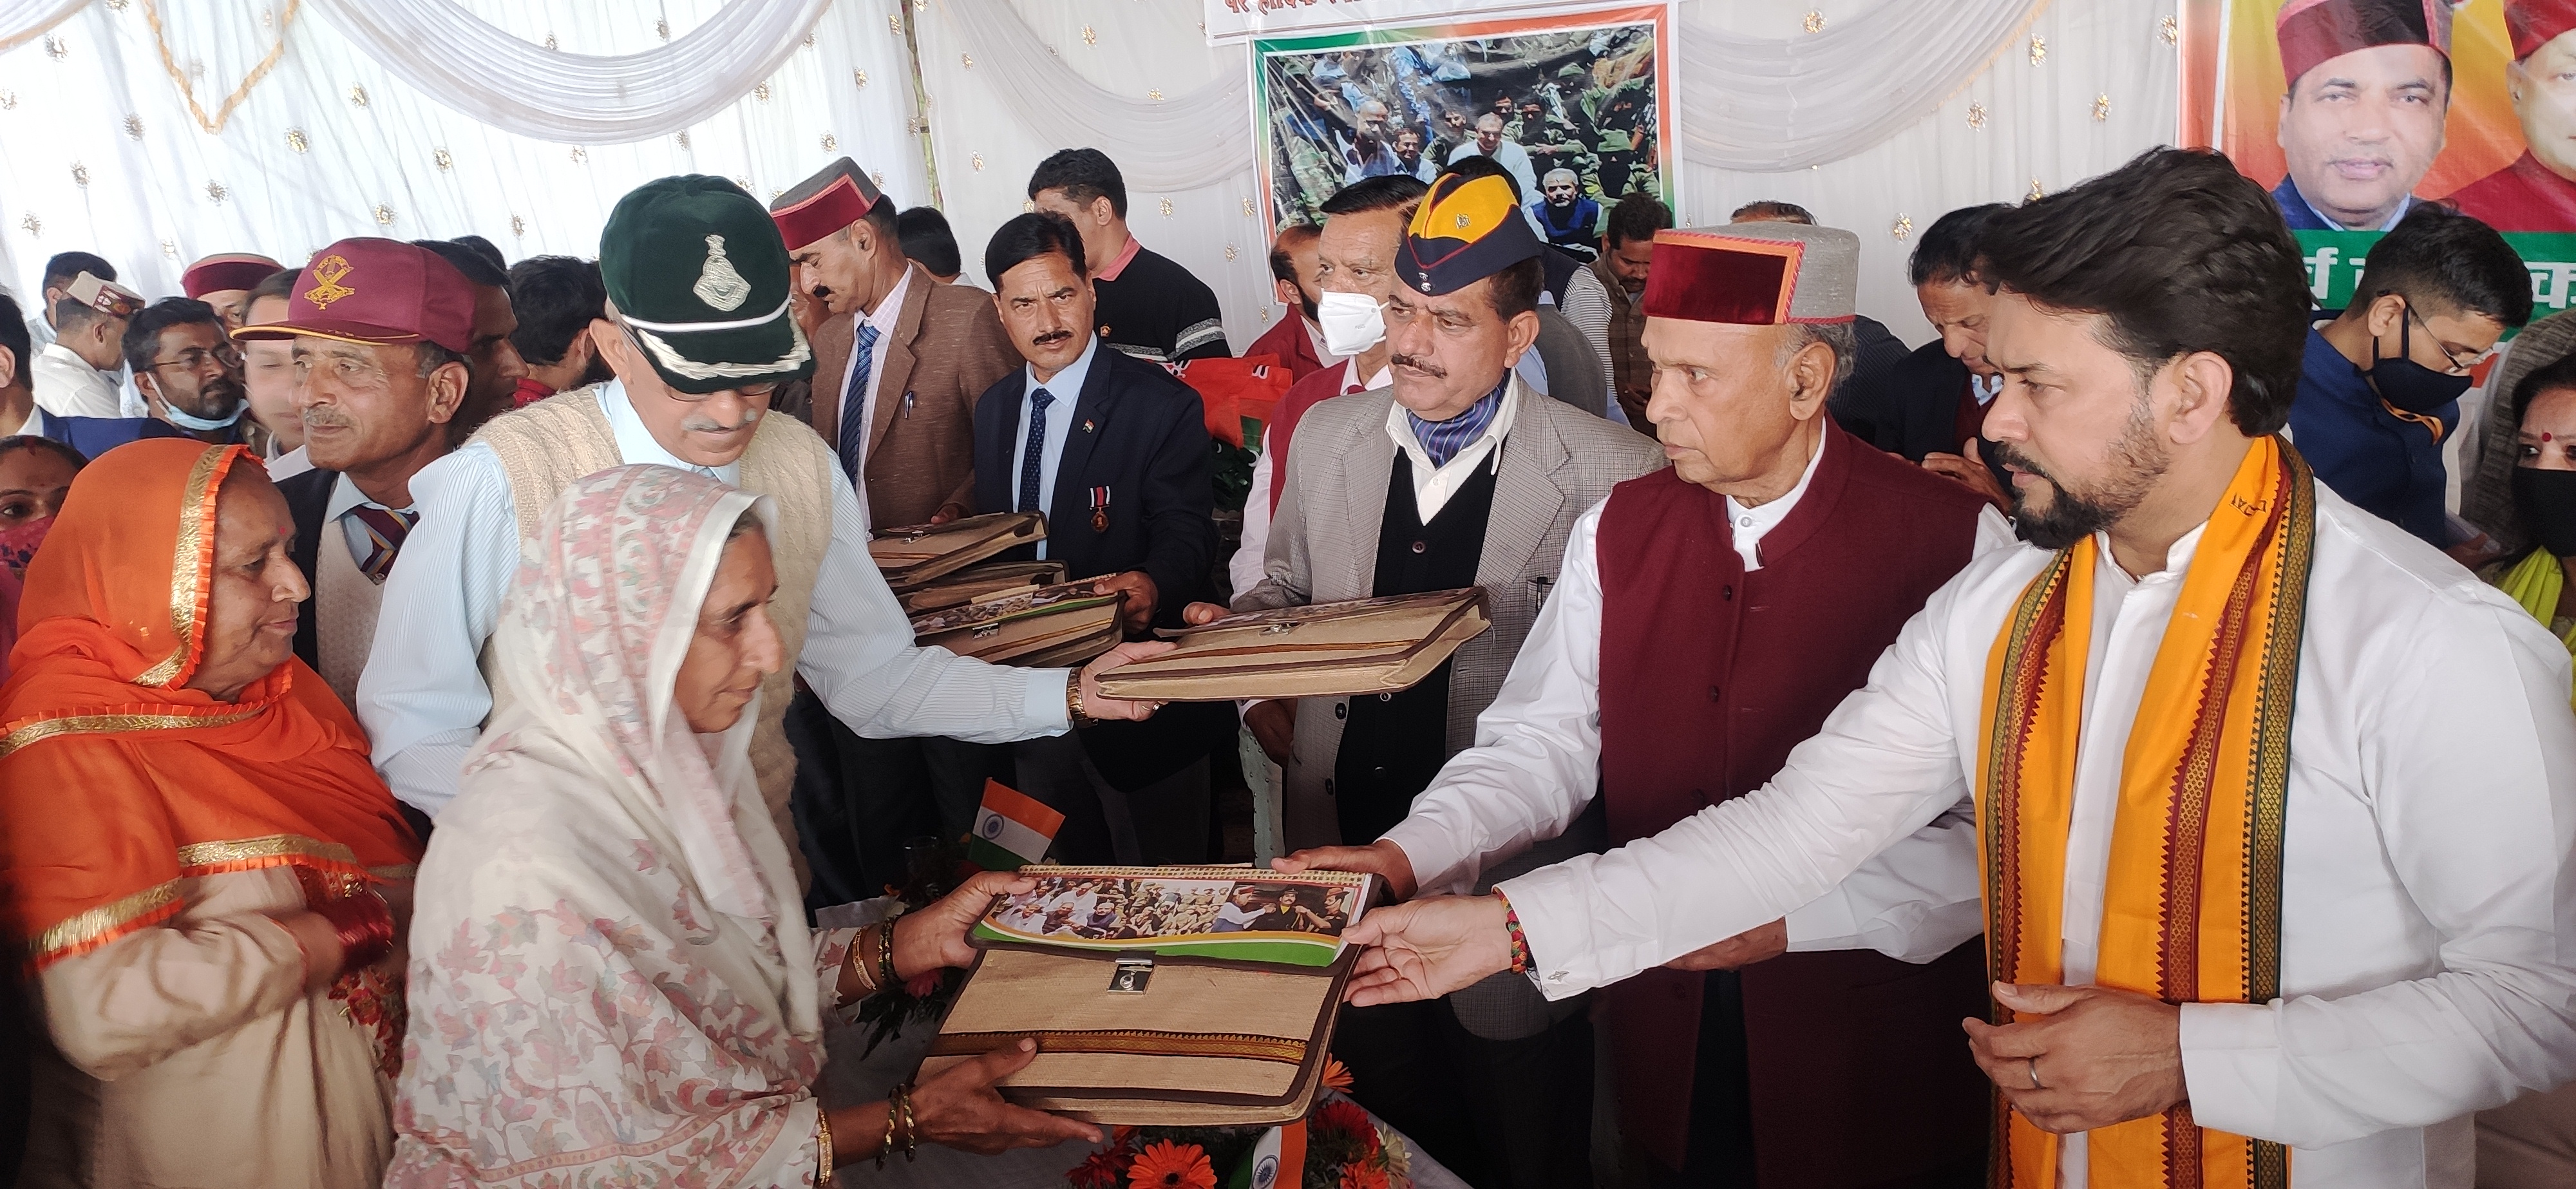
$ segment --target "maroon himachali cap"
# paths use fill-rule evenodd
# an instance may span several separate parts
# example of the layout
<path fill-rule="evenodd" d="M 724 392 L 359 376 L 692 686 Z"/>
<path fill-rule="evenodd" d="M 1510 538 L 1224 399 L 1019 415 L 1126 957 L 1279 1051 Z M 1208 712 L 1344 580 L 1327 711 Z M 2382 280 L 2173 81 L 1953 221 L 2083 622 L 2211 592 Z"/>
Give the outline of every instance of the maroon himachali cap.
<path fill-rule="evenodd" d="M 364 237 L 341 240 L 322 250 L 297 276 L 284 320 L 245 327 L 233 335 L 237 339 L 279 339 L 308 336 L 369 345 L 398 344 L 427 340 L 460 355 L 470 351 L 475 300 L 471 285 L 453 265 L 427 249 L 391 239 Z"/>
<path fill-rule="evenodd" d="M 2286 0 L 2276 15 L 2276 35 L 2286 82 L 2293 87 L 2310 69 L 2345 54 L 2384 45 L 2424 44 L 2447 58 L 2451 47 L 2452 7 L 2446 0 Z"/>
<path fill-rule="evenodd" d="M 183 274 L 181 283 L 184 294 L 191 299 L 201 299 L 206 293 L 251 289 L 284 266 L 268 257 L 252 254 L 223 254 L 204 258 L 192 264 Z"/>

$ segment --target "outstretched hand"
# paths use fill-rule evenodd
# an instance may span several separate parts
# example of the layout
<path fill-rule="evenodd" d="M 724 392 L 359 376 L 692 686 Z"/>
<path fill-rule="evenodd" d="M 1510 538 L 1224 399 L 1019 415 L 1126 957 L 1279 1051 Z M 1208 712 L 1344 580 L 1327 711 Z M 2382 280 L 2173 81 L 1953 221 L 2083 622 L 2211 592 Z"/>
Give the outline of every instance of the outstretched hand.
<path fill-rule="evenodd" d="M 1100 674 L 1126 664 L 1147 659 L 1175 649 L 1177 645 L 1167 641 L 1137 641 L 1118 645 L 1080 670 L 1076 676 L 1080 682 L 1083 707 L 1089 717 L 1099 720 L 1142 720 L 1150 717 L 1163 703 L 1148 701 L 1112 699 L 1099 694 L 1098 679 Z"/>
<path fill-rule="evenodd" d="M 1979 439 L 1969 438 L 1964 441 L 1962 454 L 1954 454 L 1939 452 L 1926 453 L 1921 464 L 1924 469 L 1946 475 L 1962 483 L 1997 507 L 2008 516 L 2014 511 L 2010 497 L 1999 484 L 1983 459 Z"/>
<path fill-rule="evenodd" d="M 993 1088 L 996 1082 L 1025 1068 L 1038 1055 L 1037 1043 L 1023 1037 L 1014 1048 L 994 1050 L 964 1061 L 917 1085 L 911 1097 L 919 1138 L 985 1156 L 1020 1147 L 1050 1147 L 1074 1138 L 1097 1144 L 1103 1138 L 1098 1128 L 1081 1121 L 1010 1104 Z"/>
<path fill-rule="evenodd" d="M 976 951 L 967 941 L 967 933 L 991 906 L 994 897 L 1022 893 L 1036 888 L 1035 879 L 1010 872 L 979 872 L 932 905 L 899 917 L 894 926 L 894 957 L 897 976 L 908 980 L 924 973 L 952 967 L 968 967 L 975 961 Z"/>
<path fill-rule="evenodd" d="M 1272 861 L 1273 870 L 1285 873 L 1298 873 L 1310 870 L 1326 870 L 1364 872 L 1377 876 L 1386 886 L 1390 897 L 1395 900 L 1409 900 L 1419 888 L 1409 857 L 1395 842 L 1381 839 L 1367 846 L 1331 846 L 1304 849 Z"/>
<path fill-rule="evenodd" d="M 2021 1018 L 2001 1027 L 1971 1018 L 1961 1022 L 1970 1039 L 1972 1057 L 2014 1109 L 2042 1130 L 2059 1133 L 2087 1130 L 2160 1113 L 2188 1097 L 2179 1039 L 2179 1007 L 2139 993 L 2098 986 L 1993 984 L 1996 1000 Z"/>
<path fill-rule="evenodd" d="M 1345 1001 L 1358 1006 L 1431 999 L 1459 990 L 1512 966 L 1503 902 L 1492 896 L 1469 897 L 1435 897 L 1369 910 L 1342 934 L 1347 942 L 1370 947 L 1359 956 L 1345 991 Z"/>

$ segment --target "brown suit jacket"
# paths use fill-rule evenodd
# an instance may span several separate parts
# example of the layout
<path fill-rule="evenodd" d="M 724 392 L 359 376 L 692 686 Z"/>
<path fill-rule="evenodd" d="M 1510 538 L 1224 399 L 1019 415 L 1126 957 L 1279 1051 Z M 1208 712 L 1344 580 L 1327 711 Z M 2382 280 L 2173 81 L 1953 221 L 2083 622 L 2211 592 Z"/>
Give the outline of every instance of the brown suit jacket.
<path fill-rule="evenodd" d="M 1001 325 L 988 291 L 961 285 L 941 285 L 914 263 L 894 330 L 876 344 L 875 366 L 882 371 L 866 440 L 865 488 L 871 524 L 880 527 L 924 523 L 946 502 L 972 510 L 973 412 L 977 398 L 1023 362 Z M 843 384 L 855 339 L 855 318 L 832 315 L 816 330 L 813 396 L 804 418 L 827 444 L 837 448 Z"/>

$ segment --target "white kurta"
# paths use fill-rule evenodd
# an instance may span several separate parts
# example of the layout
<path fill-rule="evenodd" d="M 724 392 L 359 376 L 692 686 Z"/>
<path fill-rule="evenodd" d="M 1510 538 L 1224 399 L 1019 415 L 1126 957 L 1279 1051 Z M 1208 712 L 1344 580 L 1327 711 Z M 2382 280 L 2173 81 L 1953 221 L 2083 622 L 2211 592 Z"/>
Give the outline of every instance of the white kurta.
<path fill-rule="evenodd" d="M 2287 788 L 2281 999 L 2268 1005 L 2194 1004 L 2182 1008 L 2181 1040 L 2189 1100 L 2201 1125 L 2294 1145 L 2293 1181 L 2300 1186 L 2461 1187 L 2472 1184 L 2471 1113 L 2576 1076 L 2576 720 L 2568 711 L 2568 652 L 2516 606 L 2436 552 L 2321 486 Z M 2050 554 L 2022 546 L 1986 553 L 1932 597 L 1873 669 L 1870 685 L 1846 700 L 1768 786 L 1605 855 L 1580 857 L 1500 884 L 1522 920 L 1543 990 L 1557 998 L 1617 980 L 1806 906 L 1892 843 L 1923 847 L 1923 825 L 1962 809 L 1979 747 L 1984 673 L 2004 618 Z M 2077 768 L 2063 920 L 2067 983 L 2092 981 L 2120 760 L 2154 655 L 2201 534 L 2196 530 L 2171 548 L 2167 569 L 2134 582 L 2107 561 L 2099 577 L 2086 722 Z M 2075 1136 L 2061 1165 L 2067 1187 L 2086 1184 L 2084 1144 Z M 1896 918 L 1857 903 L 1849 911 L 1881 926 Z M 1489 776 L 1485 795 L 1510 795 L 1511 783 Z"/>
<path fill-rule="evenodd" d="M 30 371 L 34 397 L 38 406 L 54 416 L 110 418 L 125 416 L 119 386 L 121 373 L 101 372 L 67 347 L 58 342 L 50 343 L 37 353 Z"/>

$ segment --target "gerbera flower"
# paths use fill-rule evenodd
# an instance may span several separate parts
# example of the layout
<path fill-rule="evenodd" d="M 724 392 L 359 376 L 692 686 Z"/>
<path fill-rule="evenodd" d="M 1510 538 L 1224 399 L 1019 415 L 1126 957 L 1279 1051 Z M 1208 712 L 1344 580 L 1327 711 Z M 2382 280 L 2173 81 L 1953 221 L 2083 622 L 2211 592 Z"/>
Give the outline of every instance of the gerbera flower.
<path fill-rule="evenodd" d="M 1130 1189 L 1215 1189 L 1216 1177 L 1209 1159 L 1198 1145 L 1178 1145 L 1166 1140 L 1153 1143 L 1138 1153 L 1128 1172 Z"/>
<path fill-rule="evenodd" d="M 1067 1178 L 1074 1189 L 1119 1189 L 1126 1182 L 1129 1165 L 1134 1155 L 1125 1147 L 1121 1145 L 1093 1153 L 1080 1165 L 1069 1172 Z"/>
<path fill-rule="evenodd" d="M 1318 1130 L 1341 1135 L 1356 1143 L 1363 1142 L 1362 1137 L 1374 1138 L 1374 1125 L 1366 1111 L 1351 1101 L 1336 1098 L 1318 1106 L 1311 1117 L 1311 1126 Z"/>
<path fill-rule="evenodd" d="M 1389 1189 L 1389 1181 L 1385 1170 L 1374 1159 L 1361 1159 L 1344 1166 L 1337 1189 Z"/>
<path fill-rule="evenodd" d="M 1346 1066 L 1336 1058 L 1329 1057 L 1321 1082 L 1323 1088 L 1332 1091 L 1347 1093 L 1353 1088 L 1354 1080 Z"/>

